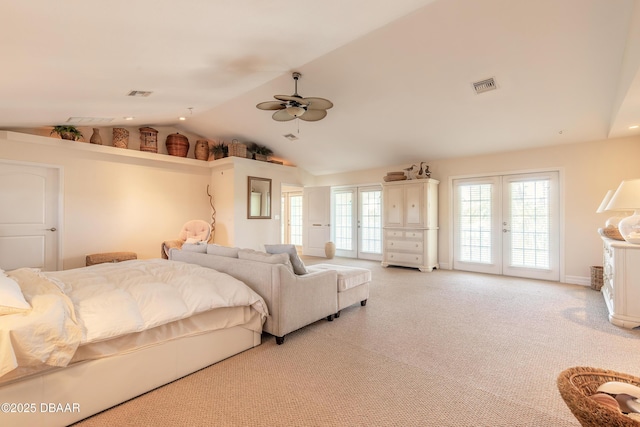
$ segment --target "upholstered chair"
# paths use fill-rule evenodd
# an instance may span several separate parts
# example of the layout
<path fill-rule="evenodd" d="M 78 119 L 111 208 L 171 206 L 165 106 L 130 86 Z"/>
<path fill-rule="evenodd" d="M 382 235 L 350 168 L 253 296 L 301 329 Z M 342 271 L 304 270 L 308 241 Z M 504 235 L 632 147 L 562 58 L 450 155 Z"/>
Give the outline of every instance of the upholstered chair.
<path fill-rule="evenodd" d="M 195 244 L 200 243 L 207 243 L 211 236 L 211 226 L 206 221 L 200 220 L 191 220 L 184 224 L 179 234 L 177 239 L 165 241 L 162 244 L 161 254 L 163 259 L 168 259 L 169 248 L 181 248 L 184 243 L 191 243 Z"/>

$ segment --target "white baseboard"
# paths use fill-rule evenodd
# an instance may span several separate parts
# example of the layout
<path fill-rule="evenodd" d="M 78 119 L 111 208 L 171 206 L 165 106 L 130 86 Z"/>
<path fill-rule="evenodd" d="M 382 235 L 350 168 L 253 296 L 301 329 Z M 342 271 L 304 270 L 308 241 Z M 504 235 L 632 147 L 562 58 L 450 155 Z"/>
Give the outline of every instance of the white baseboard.
<path fill-rule="evenodd" d="M 565 276 L 565 278 L 564 283 L 580 285 L 585 286 L 590 286 L 591 284 L 591 278 L 589 277 L 575 276 Z"/>
<path fill-rule="evenodd" d="M 444 270 L 449 270 L 452 268 L 450 268 L 448 263 L 444 263 L 440 262 L 438 268 Z"/>

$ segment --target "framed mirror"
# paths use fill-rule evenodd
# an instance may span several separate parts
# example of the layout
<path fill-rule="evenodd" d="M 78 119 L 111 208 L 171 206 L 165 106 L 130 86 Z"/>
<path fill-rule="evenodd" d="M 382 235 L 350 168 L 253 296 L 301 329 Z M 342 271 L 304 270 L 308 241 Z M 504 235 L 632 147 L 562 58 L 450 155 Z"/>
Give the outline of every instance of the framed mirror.
<path fill-rule="evenodd" d="M 272 180 L 267 178 L 252 177 L 248 176 L 248 208 L 247 219 L 271 219 L 271 188 Z"/>

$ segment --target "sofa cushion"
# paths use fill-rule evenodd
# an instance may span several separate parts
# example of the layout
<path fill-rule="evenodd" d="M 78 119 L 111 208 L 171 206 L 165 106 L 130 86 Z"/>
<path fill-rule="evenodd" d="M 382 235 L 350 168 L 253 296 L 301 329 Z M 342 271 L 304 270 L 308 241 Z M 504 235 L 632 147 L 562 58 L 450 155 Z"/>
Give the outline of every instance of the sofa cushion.
<path fill-rule="evenodd" d="M 337 280 L 338 292 L 342 292 L 371 281 L 371 271 L 367 269 L 362 268 L 329 264 L 318 264 L 307 267 L 310 272 L 332 270 L 337 271 Z"/>
<path fill-rule="evenodd" d="M 293 273 L 293 268 L 290 261 L 288 254 L 270 254 L 263 252 L 250 249 L 240 249 L 238 253 L 238 258 L 248 260 L 267 263 L 272 264 L 283 264 Z"/>
<path fill-rule="evenodd" d="M 299 257 L 296 250 L 295 245 L 291 244 L 272 244 L 270 245 L 264 245 L 267 253 L 274 254 L 280 254 L 285 253 L 289 255 L 290 261 L 292 265 L 294 273 L 298 275 L 303 275 L 308 273 L 308 272 L 303 262 Z"/>
<path fill-rule="evenodd" d="M 181 248 L 183 250 L 193 252 L 202 253 L 206 253 L 207 251 L 207 245 L 205 244 L 189 243 L 184 243 Z"/>
<path fill-rule="evenodd" d="M 238 258 L 238 253 L 240 249 L 236 247 L 230 247 L 214 244 L 208 244 L 206 248 L 206 253 L 211 255 L 215 255 L 236 258 Z"/>

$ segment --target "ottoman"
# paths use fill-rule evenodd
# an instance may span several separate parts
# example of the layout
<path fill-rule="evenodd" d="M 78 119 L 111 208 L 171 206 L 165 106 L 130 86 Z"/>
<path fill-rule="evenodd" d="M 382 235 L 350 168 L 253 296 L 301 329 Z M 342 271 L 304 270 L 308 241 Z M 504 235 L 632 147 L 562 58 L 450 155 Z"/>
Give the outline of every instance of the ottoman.
<path fill-rule="evenodd" d="M 108 253 L 102 253 L 90 254 L 86 256 L 86 266 L 89 266 L 97 264 L 104 263 L 120 262 L 124 261 L 137 259 L 137 254 L 133 252 L 110 252 Z"/>
<path fill-rule="evenodd" d="M 369 295 L 369 287 L 371 279 L 371 271 L 367 269 L 355 267 L 327 264 L 317 264 L 306 267 L 309 272 L 328 270 L 332 270 L 337 272 L 337 296 L 338 310 L 335 317 L 339 317 L 341 310 L 359 301 L 361 306 L 365 306 Z"/>

